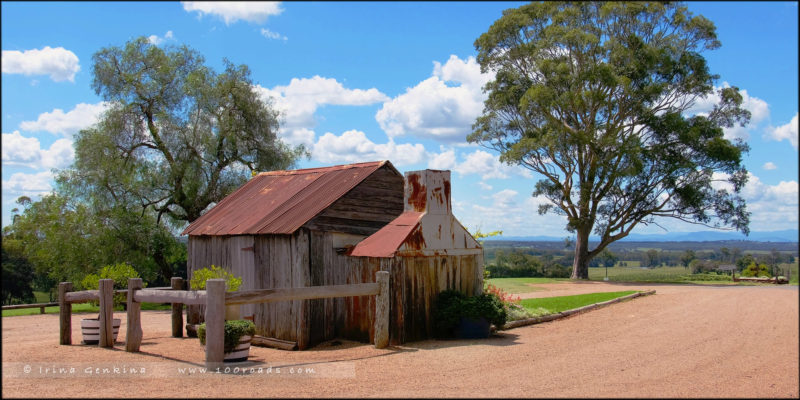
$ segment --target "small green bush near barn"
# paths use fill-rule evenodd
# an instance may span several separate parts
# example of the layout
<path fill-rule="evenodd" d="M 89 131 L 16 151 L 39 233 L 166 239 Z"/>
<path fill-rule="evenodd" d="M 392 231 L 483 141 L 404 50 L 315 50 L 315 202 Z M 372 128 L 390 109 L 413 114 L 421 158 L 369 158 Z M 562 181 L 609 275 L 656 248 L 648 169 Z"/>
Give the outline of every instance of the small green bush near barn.
<path fill-rule="evenodd" d="M 195 271 L 192 273 L 192 277 L 190 281 L 190 285 L 193 290 L 204 290 L 206 287 L 206 281 L 209 279 L 224 279 L 226 282 L 226 291 L 233 292 L 238 290 L 242 283 L 242 279 L 237 277 L 225 269 L 212 264 L 210 269 L 206 267 Z"/>
<path fill-rule="evenodd" d="M 449 338 L 454 336 L 454 331 L 462 318 L 478 319 L 483 318 L 499 328 L 505 325 L 507 318 L 507 313 L 502 301 L 493 293 L 484 293 L 477 296 L 468 297 L 462 293 L 454 290 L 447 290 L 440 293 L 434 307 L 434 327 L 436 336 L 440 338 Z"/>

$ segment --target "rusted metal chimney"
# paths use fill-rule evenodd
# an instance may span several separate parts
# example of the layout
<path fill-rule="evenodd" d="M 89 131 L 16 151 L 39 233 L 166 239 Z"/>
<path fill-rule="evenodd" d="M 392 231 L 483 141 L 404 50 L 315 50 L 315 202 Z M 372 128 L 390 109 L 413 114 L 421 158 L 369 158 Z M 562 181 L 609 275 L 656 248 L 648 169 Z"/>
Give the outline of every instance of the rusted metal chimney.
<path fill-rule="evenodd" d="M 450 171 L 430 170 L 405 172 L 404 203 L 404 213 L 377 232 L 356 245 L 350 255 L 355 256 L 385 257 L 404 256 L 443 256 L 482 255 L 482 249 L 480 245 L 453 216 L 451 202 Z"/>
<path fill-rule="evenodd" d="M 434 170 L 427 169 L 419 171 L 410 171 L 405 173 L 404 211 L 426 212 L 431 215 L 448 215 L 452 213 L 451 200 L 450 171 Z"/>

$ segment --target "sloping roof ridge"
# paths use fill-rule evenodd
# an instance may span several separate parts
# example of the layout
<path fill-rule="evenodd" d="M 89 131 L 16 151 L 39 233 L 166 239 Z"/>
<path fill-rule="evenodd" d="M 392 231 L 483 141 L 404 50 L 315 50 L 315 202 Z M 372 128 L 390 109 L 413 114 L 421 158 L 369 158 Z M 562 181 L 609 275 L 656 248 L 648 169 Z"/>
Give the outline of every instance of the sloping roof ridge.
<path fill-rule="evenodd" d="M 315 174 L 317 175 L 309 185 L 305 189 L 317 183 L 320 178 L 328 172 L 339 171 L 357 168 L 372 169 L 369 174 L 363 176 L 359 179 L 353 181 L 348 190 L 338 197 L 330 199 L 326 202 L 317 204 L 321 212 L 370 176 L 375 171 L 387 164 L 391 165 L 387 160 L 379 161 L 340 165 L 331 167 L 313 168 L 303 170 L 285 171 L 288 172 L 303 171 L 298 174 L 277 174 L 277 176 L 307 174 Z M 306 199 L 313 195 L 303 190 L 301 190 L 293 195 L 289 199 L 276 209 L 276 213 L 270 218 L 263 218 L 251 226 L 249 230 L 256 234 L 261 233 L 272 223 L 287 213 L 291 211 L 291 207 L 284 206 L 292 200 Z M 297 224 L 292 231 L 293 232 L 298 228 L 316 216 L 316 214 L 308 219 Z"/>
<path fill-rule="evenodd" d="M 316 173 L 323 173 L 331 171 L 355 168 L 379 167 L 387 163 L 389 160 L 382 160 L 380 161 L 366 162 L 331 166 L 327 167 L 321 167 L 301 169 L 289 170 L 268 171 L 259 173 L 258 176 L 271 176 L 294 175 Z"/>

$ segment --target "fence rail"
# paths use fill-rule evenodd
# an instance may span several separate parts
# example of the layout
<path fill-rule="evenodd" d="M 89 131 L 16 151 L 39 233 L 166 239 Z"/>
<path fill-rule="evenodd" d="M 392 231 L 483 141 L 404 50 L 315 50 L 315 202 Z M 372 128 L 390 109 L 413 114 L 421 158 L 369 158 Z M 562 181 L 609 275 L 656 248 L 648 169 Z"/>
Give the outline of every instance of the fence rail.
<path fill-rule="evenodd" d="M 389 272 L 379 270 L 376 274 L 376 283 L 251 290 L 226 293 L 224 279 L 211 279 L 206 282 L 206 291 L 178 290 L 183 287 L 183 278 L 173 278 L 169 288 L 143 288 L 141 277 L 128 279 L 128 290 L 113 290 L 113 280 L 101 278 L 99 290 L 72 292 L 72 282 L 63 282 L 59 284 L 60 329 L 60 344 L 71 344 L 71 303 L 99 300 L 100 306 L 100 334 L 99 347 L 113 347 L 112 325 L 113 313 L 113 293 L 125 293 L 127 300 L 127 319 L 126 352 L 138 352 L 142 340 L 141 315 L 141 302 L 173 303 L 173 336 L 182 337 L 183 324 L 182 309 L 184 304 L 206 305 L 206 364 L 210 366 L 218 365 L 223 362 L 224 352 L 224 318 L 226 305 L 241 304 L 250 304 L 279 301 L 376 295 L 376 307 L 374 324 L 375 334 L 375 348 L 385 348 L 389 341 Z"/>
<path fill-rule="evenodd" d="M 2 306 L 2 310 L 26 309 L 33 308 L 40 308 L 40 314 L 45 314 L 45 307 L 50 307 L 59 306 L 59 302 L 51 302 L 49 303 L 44 303 L 24 304 L 10 305 Z"/>

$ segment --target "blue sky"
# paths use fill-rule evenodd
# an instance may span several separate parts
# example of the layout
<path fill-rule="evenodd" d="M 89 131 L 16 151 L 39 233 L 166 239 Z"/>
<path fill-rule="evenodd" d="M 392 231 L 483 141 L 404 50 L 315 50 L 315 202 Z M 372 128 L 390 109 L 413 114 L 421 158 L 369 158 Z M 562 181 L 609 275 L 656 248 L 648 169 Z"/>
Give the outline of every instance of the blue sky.
<path fill-rule="evenodd" d="M 524 3 L 498 2 L 309 3 L 305 2 L 228 4 L 179 2 L 48 3 L 2 2 L 2 225 L 8 225 L 15 200 L 22 195 L 37 197 L 52 190 L 52 168 L 64 168 L 72 162 L 72 134 L 94 122 L 105 106 L 91 88 L 92 55 L 102 47 L 118 46 L 141 35 L 160 45 L 186 44 L 202 53 L 208 64 L 220 71 L 223 58 L 249 66 L 257 90 L 284 113 L 281 135 L 288 143 L 305 143 L 312 151 L 312 159 L 301 161 L 299 168 L 388 159 L 402 172 L 427 168 L 452 170 L 454 214 L 470 229 L 503 230 L 507 236 L 539 235 L 566 236 L 563 218 L 553 215 L 540 216 L 536 212 L 540 199 L 530 197 L 536 177 L 526 170 L 500 164 L 494 151 L 466 143 L 465 139 L 485 97 L 480 88 L 490 77 L 479 73 L 473 43 L 506 10 Z M 752 176 L 744 191 L 754 232 L 797 228 L 798 222 L 798 15 L 797 2 L 688 2 L 689 10 L 714 21 L 722 48 L 705 53 L 712 72 L 721 75 L 716 86 L 739 86 L 754 117 L 748 127 L 728 130 L 725 135 L 744 138 L 752 147 L 744 162 Z M 665 219 L 659 224 L 671 232 L 706 230 L 700 226 Z M 664 233 L 662 227 L 641 226 L 634 233 Z"/>

